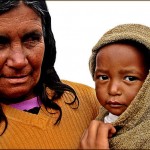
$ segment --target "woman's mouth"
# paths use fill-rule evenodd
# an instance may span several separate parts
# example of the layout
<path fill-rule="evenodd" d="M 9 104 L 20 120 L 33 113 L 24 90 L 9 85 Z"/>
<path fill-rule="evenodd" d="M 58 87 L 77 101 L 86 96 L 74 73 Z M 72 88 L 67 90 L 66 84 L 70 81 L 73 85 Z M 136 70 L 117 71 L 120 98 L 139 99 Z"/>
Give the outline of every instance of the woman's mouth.
<path fill-rule="evenodd" d="M 27 82 L 28 78 L 29 80 L 29 75 L 18 75 L 14 76 L 5 76 L 1 77 L 5 80 L 7 80 L 5 81 L 11 84 L 22 84 L 26 82 Z"/>

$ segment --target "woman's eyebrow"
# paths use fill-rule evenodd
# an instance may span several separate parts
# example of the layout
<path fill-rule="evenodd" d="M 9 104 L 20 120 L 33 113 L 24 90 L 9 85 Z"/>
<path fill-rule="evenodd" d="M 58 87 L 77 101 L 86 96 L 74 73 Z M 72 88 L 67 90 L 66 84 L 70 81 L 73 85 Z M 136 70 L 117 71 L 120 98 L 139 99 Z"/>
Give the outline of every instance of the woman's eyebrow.
<path fill-rule="evenodd" d="M 42 32 L 38 30 L 33 30 L 35 31 L 28 32 L 23 35 L 23 40 L 30 38 L 32 36 L 38 36 L 39 37 L 43 35 L 43 33 Z"/>

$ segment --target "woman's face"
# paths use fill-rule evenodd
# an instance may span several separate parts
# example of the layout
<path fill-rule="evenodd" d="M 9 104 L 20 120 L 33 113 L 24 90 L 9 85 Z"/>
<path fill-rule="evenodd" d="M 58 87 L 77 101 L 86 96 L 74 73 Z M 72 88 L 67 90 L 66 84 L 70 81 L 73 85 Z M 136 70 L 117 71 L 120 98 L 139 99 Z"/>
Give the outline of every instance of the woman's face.
<path fill-rule="evenodd" d="M 24 96 L 26 100 L 34 96 L 33 91 L 34 86 L 36 85 L 39 80 L 41 72 L 41 67 L 45 49 L 43 35 L 41 20 L 39 16 L 31 9 L 23 4 L 20 5 L 20 6 L 10 11 L 0 15 L 0 98 L 16 98 Z"/>
<path fill-rule="evenodd" d="M 115 115 L 119 115 L 123 113 L 130 104 L 138 92 L 142 85 L 146 77 L 148 72 L 149 71 L 145 69 L 144 63 L 143 56 L 135 47 L 125 44 L 113 44 L 105 46 L 101 49 L 97 55 L 96 60 L 95 78 L 96 92 L 97 97 L 102 106 L 104 107 L 110 112 Z"/>

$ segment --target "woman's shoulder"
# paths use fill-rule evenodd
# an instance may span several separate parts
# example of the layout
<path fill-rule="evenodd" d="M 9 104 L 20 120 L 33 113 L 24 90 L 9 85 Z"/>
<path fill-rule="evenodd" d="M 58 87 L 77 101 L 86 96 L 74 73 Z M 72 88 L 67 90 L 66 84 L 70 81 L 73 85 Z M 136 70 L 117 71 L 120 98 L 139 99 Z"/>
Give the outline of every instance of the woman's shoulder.
<path fill-rule="evenodd" d="M 100 103 L 98 101 L 96 96 L 95 89 L 87 85 L 80 83 L 64 80 L 62 80 L 63 83 L 68 85 L 73 88 L 76 93 L 79 100 L 80 111 L 83 112 L 83 111 L 85 112 L 86 111 L 92 114 L 92 115 L 91 119 L 95 119 L 95 118 L 99 112 Z"/>
<path fill-rule="evenodd" d="M 76 93 L 78 97 L 80 102 L 87 103 L 88 105 L 88 103 L 95 106 L 95 105 L 99 105 L 99 103 L 96 97 L 95 89 L 87 85 L 80 83 L 70 81 L 64 80 L 62 80 L 63 83 L 68 85 L 73 88 Z"/>
<path fill-rule="evenodd" d="M 61 80 L 61 82 L 72 87 L 72 88 L 76 90 L 79 89 L 79 90 L 84 89 L 93 91 L 95 94 L 95 92 L 94 88 L 91 87 L 87 85 L 82 83 L 76 82 L 65 80 Z"/>

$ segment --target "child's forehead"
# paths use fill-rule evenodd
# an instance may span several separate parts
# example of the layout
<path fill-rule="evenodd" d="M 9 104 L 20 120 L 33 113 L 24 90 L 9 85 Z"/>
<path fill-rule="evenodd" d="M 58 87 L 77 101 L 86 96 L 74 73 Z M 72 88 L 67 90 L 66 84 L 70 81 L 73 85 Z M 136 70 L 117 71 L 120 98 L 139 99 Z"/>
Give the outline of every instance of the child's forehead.
<path fill-rule="evenodd" d="M 98 54 L 101 53 L 107 53 L 105 52 L 112 54 L 110 53 L 114 54 L 118 54 L 123 55 L 129 51 L 130 53 L 130 51 L 135 53 L 139 53 L 140 52 L 139 48 L 140 49 L 139 47 L 131 44 L 126 43 L 114 42 L 116 43 L 111 43 L 106 45 L 99 49 Z"/>
<path fill-rule="evenodd" d="M 108 50 L 107 51 L 109 50 L 110 53 L 115 53 L 117 56 L 117 54 L 121 55 L 125 55 L 123 54 L 127 52 L 126 51 L 131 49 L 134 53 L 140 53 L 141 55 L 141 57 L 150 57 L 150 49 L 148 48 L 143 44 L 136 41 L 128 40 L 124 40 L 122 41 L 117 41 L 110 43 L 109 43 L 105 45 L 100 48 L 99 49 L 97 53 L 99 53 L 100 51 L 102 54 L 104 50 Z M 130 55 L 128 54 L 125 56 L 127 57 Z"/>
<path fill-rule="evenodd" d="M 95 71 L 96 75 L 99 72 L 104 73 L 115 76 L 120 76 L 128 74 L 137 74 L 141 77 L 147 73 L 147 71 L 145 68 L 145 62 L 144 58 L 138 50 L 134 47 L 130 45 L 120 44 L 110 44 L 110 45 L 103 47 L 99 52 L 96 58 L 96 62 Z"/>
<path fill-rule="evenodd" d="M 144 66 L 145 64 L 144 55 L 141 55 L 141 52 L 135 47 L 127 44 L 113 43 L 114 44 L 110 44 L 100 49 L 97 55 L 96 59 L 96 63 L 99 64 L 99 63 L 105 65 L 103 64 L 108 65 L 113 65 L 118 64 L 118 67 L 120 63 L 124 66 L 139 64 L 137 65 L 141 66 L 139 65 Z"/>

